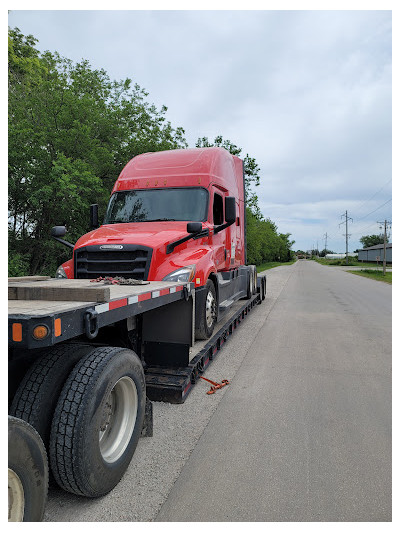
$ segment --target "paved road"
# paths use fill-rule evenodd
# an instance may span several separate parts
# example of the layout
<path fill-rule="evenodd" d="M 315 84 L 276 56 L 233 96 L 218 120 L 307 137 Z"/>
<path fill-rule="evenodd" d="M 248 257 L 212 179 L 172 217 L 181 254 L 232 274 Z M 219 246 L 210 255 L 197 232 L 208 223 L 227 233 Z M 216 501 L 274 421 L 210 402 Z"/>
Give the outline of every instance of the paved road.
<path fill-rule="evenodd" d="M 240 367 L 185 464 L 156 519 L 162 521 L 391 521 L 391 286 L 307 261 L 300 261 L 291 268 L 286 284 L 271 308 L 265 307 L 263 323 L 257 329 Z"/>

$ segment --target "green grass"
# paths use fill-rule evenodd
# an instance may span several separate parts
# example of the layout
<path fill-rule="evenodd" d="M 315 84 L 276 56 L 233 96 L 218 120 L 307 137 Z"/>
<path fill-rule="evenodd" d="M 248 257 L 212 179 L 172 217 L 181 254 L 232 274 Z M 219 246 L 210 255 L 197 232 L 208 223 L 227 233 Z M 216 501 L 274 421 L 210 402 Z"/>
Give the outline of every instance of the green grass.
<path fill-rule="evenodd" d="M 374 262 L 361 262 L 354 258 L 349 258 L 346 265 L 346 259 L 329 259 L 312 257 L 314 258 L 312 259 L 321 264 L 331 266 L 360 266 L 368 268 L 369 267 L 376 267 L 378 263 Z M 392 268 L 391 263 L 386 267 Z M 382 268 L 382 264 L 379 264 L 379 267 Z"/>
<path fill-rule="evenodd" d="M 267 262 L 257 266 L 257 273 L 262 272 L 265 270 L 272 269 L 272 268 L 284 265 L 289 265 L 293 264 L 296 260 L 295 259 L 287 262 Z"/>
<path fill-rule="evenodd" d="M 382 271 L 373 270 L 367 269 L 362 269 L 364 270 L 356 271 L 346 271 L 352 274 L 353 274 L 384 282 L 387 283 L 392 284 L 392 272 L 386 272 L 385 276 L 384 276 Z"/>

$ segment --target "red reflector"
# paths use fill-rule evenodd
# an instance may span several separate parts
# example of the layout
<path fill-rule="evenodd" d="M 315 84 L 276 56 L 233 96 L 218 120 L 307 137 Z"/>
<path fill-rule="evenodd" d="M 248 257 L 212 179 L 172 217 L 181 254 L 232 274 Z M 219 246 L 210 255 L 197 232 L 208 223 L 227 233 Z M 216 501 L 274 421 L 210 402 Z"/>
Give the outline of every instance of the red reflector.
<path fill-rule="evenodd" d="M 118 301 L 109 302 L 109 310 L 111 310 L 119 308 L 127 305 L 128 301 L 126 297 L 125 299 L 117 300 Z"/>

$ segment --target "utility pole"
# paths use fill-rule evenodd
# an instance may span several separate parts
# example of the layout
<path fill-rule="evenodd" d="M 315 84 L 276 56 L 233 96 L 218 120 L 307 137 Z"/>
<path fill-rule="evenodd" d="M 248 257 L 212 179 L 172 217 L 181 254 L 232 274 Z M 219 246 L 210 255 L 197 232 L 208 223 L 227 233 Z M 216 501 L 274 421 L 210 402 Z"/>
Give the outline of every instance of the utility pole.
<path fill-rule="evenodd" d="M 384 222 L 378 222 L 378 224 L 384 225 L 384 245 L 383 264 L 383 275 L 387 274 L 386 273 L 386 255 L 387 235 L 387 226 L 391 225 L 391 221 L 387 221 L 386 218 Z"/>
<path fill-rule="evenodd" d="M 339 224 L 339 226 L 345 222 L 346 226 L 346 235 L 345 233 L 346 241 L 346 265 L 348 265 L 348 239 L 350 235 L 348 233 L 348 220 L 354 221 L 353 220 L 351 217 L 348 217 L 347 209 L 345 213 L 346 214 L 341 215 L 341 217 L 345 217 L 345 221 Z"/>
<path fill-rule="evenodd" d="M 328 236 L 326 232 L 323 237 L 324 239 L 325 237 L 325 256 L 327 252 L 327 240 Z"/>

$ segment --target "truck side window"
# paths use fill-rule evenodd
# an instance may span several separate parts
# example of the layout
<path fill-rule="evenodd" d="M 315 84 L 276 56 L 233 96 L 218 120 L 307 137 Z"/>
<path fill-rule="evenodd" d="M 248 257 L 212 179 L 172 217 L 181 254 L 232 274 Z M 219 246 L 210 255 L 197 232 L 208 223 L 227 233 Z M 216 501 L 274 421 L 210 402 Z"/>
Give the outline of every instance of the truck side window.
<path fill-rule="evenodd" d="M 218 225 L 223 224 L 223 200 L 222 196 L 216 193 L 214 194 L 213 211 L 213 221 L 214 225 Z"/>

